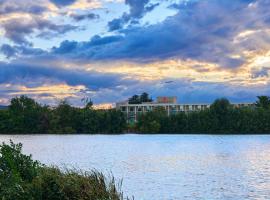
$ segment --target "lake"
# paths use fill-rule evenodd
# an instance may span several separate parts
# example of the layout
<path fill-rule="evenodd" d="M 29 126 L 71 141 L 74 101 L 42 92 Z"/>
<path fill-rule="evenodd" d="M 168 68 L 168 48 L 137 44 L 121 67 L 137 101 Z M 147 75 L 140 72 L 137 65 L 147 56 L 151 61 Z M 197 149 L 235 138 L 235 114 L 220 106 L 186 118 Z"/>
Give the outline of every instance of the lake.
<path fill-rule="evenodd" d="M 123 189 L 124 193 L 130 196 L 134 196 L 136 200 L 231 200 L 261 200 L 270 198 L 270 135 L 150 135 L 138 135 L 129 134 L 125 135 L 0 135 L 0 142 L 7 141 L 11 139 L 15 142 L 20 142 L 24 144 L 23 152 L 28 154 L 32 154 L 34 159 L 38 160 L 45 164 L 71 168 L 78 168 L 86 170 L 96 169 L 103 172 L 107 175 L 111 173 L 118 179 L 123 179 Z"/>

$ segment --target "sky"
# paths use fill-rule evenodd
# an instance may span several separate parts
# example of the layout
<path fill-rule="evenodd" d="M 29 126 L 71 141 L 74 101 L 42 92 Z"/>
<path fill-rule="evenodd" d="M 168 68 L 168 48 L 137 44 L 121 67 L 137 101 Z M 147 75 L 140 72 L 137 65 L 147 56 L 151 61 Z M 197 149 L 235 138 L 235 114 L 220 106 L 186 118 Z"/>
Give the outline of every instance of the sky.
<path fill-rule="evenodd" d="M 226 97 L 232 102 L 254 102 L 259 95 L 270 95 L 270 0 L 264 0 L 34 0 L 0 0 L 0 104 L 4 105 L 8 104 L 11 98 L 25 94 L 43 104 L 55 105 L 60 101 L 65 99 L 75 106 L 81 106 L 83 97 L 91 98 L 96 105 L 110 105 L 118 101 L 122 101 L 135 94 L 147 92 L 154 98 L 158 96 L 178 96 L 178 103 L 211 103 L 217 98 Z"/>

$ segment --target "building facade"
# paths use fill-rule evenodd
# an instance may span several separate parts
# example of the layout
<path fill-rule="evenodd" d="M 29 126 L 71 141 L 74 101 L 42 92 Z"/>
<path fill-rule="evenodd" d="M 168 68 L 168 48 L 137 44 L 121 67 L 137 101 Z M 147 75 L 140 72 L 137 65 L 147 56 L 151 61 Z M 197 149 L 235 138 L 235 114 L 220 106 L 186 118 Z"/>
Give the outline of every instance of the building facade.
<path fill-rule="evenodd" d="M 131 123 L 137 121 L 139 115 L 147 112 L 152 111 L 158 108 L 163 108 L 166 112 L 168 116 L 181 112 L 186 112 L 184 113 L 199 111 L 204 110 L 210 108 L 210 104 L 205 104 L 201 103 L 197 104 L 181 104 L 177 103 L 177 98 L 175 97 L 157 97 L 157 101 L 155 102 L 144 102 L 140 104 L 129 104 L 129 102 L 128 101 L 116 103 L 116 108 L 125 114 L 127 118 L 127 121 Z M 234 104 L 231 104 L 236 107 L 241 107 L 252 106 L 255 104 L 251 103 L 238 103 Z"/>

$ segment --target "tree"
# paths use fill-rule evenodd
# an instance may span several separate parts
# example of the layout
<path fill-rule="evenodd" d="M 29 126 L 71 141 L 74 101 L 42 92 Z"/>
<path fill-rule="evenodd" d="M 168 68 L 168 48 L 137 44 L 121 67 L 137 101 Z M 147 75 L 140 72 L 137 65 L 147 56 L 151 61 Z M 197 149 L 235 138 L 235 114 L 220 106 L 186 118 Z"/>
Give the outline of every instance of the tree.
<path fill-rule="evenodd" d="M 13 125 L 11 121 L 11 118 L 9 114 L 8 110 L 0 110 L 0 133 L 9 133 L 11 130 Z"/>
<path fill-rule="evenodd" d="M 53 124 L 51 132 L 62 133 L 72 133 L 76 132 L 76 120 L 77 114 L 76 109 L 74 109 L 66 100 L 62 100 L 57 107 L 53 112 L 53 119 L 52 124 Z"/>
<path fill-rule="evenodd" d="M 129 97 L 128 103 L 129 101 L 129 104 L 140 104 L 141 103 L 140 96 L 136 95 L 133 95 L 130 99 Z"/>
<path fill-rule="evenodd" d="M 224 115 L 228 113 L 228 112 L 232 107 L 228 99 L 224 98 L 219 99 L 215 100 L 213 104 L 210 107 L 211 110 L 216 113 L 220 115 Z"/>
<path fill-rule="evenodd" d="M 257 98 L 259 99 L 256 101 L 256 105 L 258 108 L 269 109 L 270 107 L 270 97 L 266 96 L 258 96 Z"/>
<path fill-rule="evenodd" d="M 26 96 L 21 96 L 12 99 L 8 110 L 10 114 L 10 116 L 13 122 L 13 128 L 14 126 L 13 132 L 18 133 L 35 133 L 39 132 L 39 124 L 42 111 L 42 106 L 40 105 L 32 99 Z"/>
<path fill-rule="evenodd" d="M 137 124 L 137 126 L 141 132 L 150 133 L 159 133 L 164 127 L 163 123 L 164 123 L 167 117 L 167 114 L 164 108 L 162 107 L 157 107 L 156 109 L 152 111 L 139 116 Z"/>
<path fill-rule="evenodd" d="M 149 94 L 145 92 L 144 92 L 140 95 L 140 99 L 141 103 L 144 102 L 152 102 L 152 100 L 153 99 L 149 98 Z"/>
<path fill-rule="evenodd" d="M 144 92 L 140 95 L 134 95 L 128 100 L 129 104 L 141 104 L 143 102 L 151 102 L 153 101 L 152 98 L 149 98 L 149 94 L 145 92 Z"/>
<path fill-rule="evenodd" d="M 80 100 L 84 103 L 84 108 L 87 109 L 92 109 L 93 104 L 93 100 L 92 102 L 91 98 L 85 97 Z"/>

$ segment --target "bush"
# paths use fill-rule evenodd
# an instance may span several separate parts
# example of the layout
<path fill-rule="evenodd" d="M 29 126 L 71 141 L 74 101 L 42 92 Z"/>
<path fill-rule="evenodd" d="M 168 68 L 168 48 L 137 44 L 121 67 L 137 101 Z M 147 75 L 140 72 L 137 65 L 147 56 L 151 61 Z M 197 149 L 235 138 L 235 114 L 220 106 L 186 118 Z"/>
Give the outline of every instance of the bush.
<path fill-rule="evenodd" d="M 101 173 L 96 171 L 86 172 L 71 170 L 62 171 L 55 167 L 47 167 L 32 159 L 31 155 L 29 156 L 22 154 L 22 144 L 14 144 L 11 140 L 10 145 L 3 143 L 0 147 L 0 199 L 3 200 L 79 200 L 124 200 L 122 192 L 119 192 L 121 185 L 116 186 L 114 178 L 108 179 Z"/>

